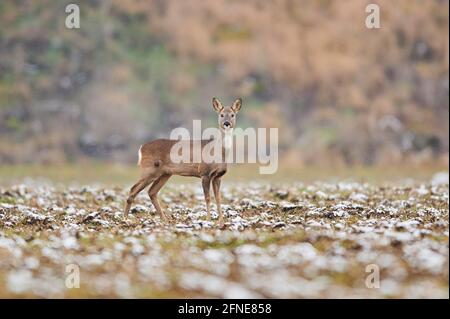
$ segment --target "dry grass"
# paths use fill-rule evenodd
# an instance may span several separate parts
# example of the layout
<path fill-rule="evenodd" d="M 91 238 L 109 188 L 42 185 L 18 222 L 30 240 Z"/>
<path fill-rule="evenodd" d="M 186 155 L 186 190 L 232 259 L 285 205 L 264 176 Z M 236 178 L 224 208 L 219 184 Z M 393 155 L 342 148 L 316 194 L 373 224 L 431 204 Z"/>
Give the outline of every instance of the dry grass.
<path fill-rule="evenodd" d="M 244 164 L 238 164 L 232 165 L 224 178 L 225 181 L 242 182 L 250 181 L 283 183 L 300 181 L 308 183 L 319 181 L 336 182 L 345 181 L 368 182 L 378 184 L 389 182 L 404 182 L 409 180 L 420 181 L 429 181 L 437 171 L 448 171 L 448 166 L 439 166 L 433 165 L 416 167 L 410 166 L 368 167 L 364 166 L 348 167 L 300 167 L 289 164 L 281 163 L 276 174 L 268 175 L 259 175 L 258 165 Z M 131 166 L 89 161 L 83 164 L 41 165 L 0 165 L 0 185 L 14 185 L 28 179 L 67 184 L 102 184 L 110 186 L 132 184 L 137 178 L 139 169 L 135 166 Z M 189 179 L 182 177 L 173 177 L 169 183 L 187 183 Z M 191 179 L 194 183 L 197 179 Z"/>

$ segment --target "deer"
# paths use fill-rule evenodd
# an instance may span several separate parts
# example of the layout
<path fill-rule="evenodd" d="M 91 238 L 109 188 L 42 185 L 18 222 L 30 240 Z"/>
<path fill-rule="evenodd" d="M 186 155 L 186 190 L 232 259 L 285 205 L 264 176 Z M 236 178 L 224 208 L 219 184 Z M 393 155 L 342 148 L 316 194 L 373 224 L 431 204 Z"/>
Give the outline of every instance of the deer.
<path fill-rule="evenodd" d="M 127 216 L 136 196 L 148 186 L 151 185 L 148 190 L 148 194 L 155 209 L 165 223 L 174 221 L 171 216 L 167 216 L 161 208 L 158 198 L 158 193 L 167 182 L 172 175 L 196 177 L 201 179 L 207 213 L 207 219 L 211 221 L 210 200 L 210 186 L 212 186 L 217 207 L 219 227 L 223 227 L 224 224 L 221 206 L 221 197 L 220 190 L 222 177 L 227 171 L 227 162 L 223 161 L 207 162 L 202 159 L 198 162 L 178 163 L 171 160 L 170 152 L 175 144 L 179 140 L 167 139 L 157 139 L 140 146 L 138 153 L 138 165 L 140 168 L 140 178 L 131 188 L 125 206 L 124 213 L 125 219 Z M 239 98 L 230 106 L 224 106 L 215 96 L 212 100 L 213 109 L 217 112 L 221 140 L 216 142 L 221 142 L 222 158 L 225 158 L 232 144 L 233 129 L 235 128 L 237 115 L 241 108 L 243 99 Z M 203 149 L 207 144 L 215 141 L 211 139 L 207 140 L 202 139 L 198 145 Z M 187 142 L 193 150 L 194 140 L 187 140 L 183 142 Z"/>

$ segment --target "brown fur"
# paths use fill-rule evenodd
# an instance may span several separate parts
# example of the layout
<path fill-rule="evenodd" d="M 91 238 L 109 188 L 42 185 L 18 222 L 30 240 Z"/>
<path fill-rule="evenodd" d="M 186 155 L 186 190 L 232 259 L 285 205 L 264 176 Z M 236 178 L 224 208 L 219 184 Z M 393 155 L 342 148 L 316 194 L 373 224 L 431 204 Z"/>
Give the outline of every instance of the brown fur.
<path fill-rule="evenodd" d="M 221 163 L 193 163 L 192 159 L 196 144 L 191 140 L 183 142 L 190 144 L 191 163 L 172 163 L 170 156 L 170 152 L 173 146 L 179 140 L 159 139 L 142 145 L 139 151 L 139 160 L 138 164 L 141 169 L 141 175 L 139 181 L 131 188 L 125 208 L 125 216 L 127 216 L 135 197 L 144 189 L 151 184 L 149 191 L 150 198 L 155 208 L 163 220 L 167 221 L 168 218 L 161 208 L 156 195 L 172 175 L 189 176 L 201 178 L 209 220 L 211 218 L 210 209 L 210 186 L 212 183 L 219 216 L 219 223 L 223 225 L 220 190 L 221 178 L 227 171 L 227 165 L 225 162 Z M 234 128 L 236 121 L 236 114 L 240 109 L 242 102 L 239 98 L 231 107 L 224 107 L 215 97 L 213 100 L 213 107 L 218 114 L 218 119 L 219 127 L 222 131 Z M 201 148 L 202 148 L 212 140 L 201 140 Z M 225 154 L 225 149 L 222 148 L 223 159 Z"/>

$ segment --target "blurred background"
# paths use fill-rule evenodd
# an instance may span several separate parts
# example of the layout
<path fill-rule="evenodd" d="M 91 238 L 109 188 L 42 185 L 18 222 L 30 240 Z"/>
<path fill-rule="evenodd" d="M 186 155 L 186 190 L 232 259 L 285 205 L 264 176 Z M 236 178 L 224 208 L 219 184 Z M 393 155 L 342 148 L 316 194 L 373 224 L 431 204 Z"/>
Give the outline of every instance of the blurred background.
<path fill-rule="evenodd" d="M 449 86 L 448 1 L 405 0 L 401 1 L 325 0 L 316 1 L 274 0 L 269 1 L 199 0 L 115 0 L 53 1 L 0 0 L 0 164 L 65 164 L 95 161 L 136 165 L 138 145 L 155 138 L 168 137 L 171 129 L 180 126 L 191 127 L 193 119 L 201 119 L 211 126 L 216 126 L 216 116 L 212 109 L 211 98 L 215 95 L 227 104 L 242 96 L 244 103 L 237 125 L 241 127 L 279 127 L 280 165 L 301 167 L 410 166 L 448 166 L 449 138 Z M 73 2 L 81 7 L 81 29 L 65 28 L 65 6 Z M 370 2 L 378 3 L 381 11 L 381 29 L 367 29 L 365 8 Z"/>

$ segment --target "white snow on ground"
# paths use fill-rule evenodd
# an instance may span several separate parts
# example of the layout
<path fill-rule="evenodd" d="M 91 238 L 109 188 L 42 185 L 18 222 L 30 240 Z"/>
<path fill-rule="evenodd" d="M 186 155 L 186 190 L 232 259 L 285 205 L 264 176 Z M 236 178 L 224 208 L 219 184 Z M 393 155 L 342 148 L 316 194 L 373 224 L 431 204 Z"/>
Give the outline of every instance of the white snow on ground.
<path fill-rule="evenodd" d="M 137 297 L 206 297 L 239 298 L 279 297 L 292 298 L 394 297 L 405 298 L 448 298 L 449 235 L 448 202 L 448 173 L 435 174 L 430 183 L 402 186 L 379 187 L 357 183 L 318 183 L 306 186 L 300 183 L 278 187 L 255 183 L 226 185 L 223 189 L 225 225 L 222 229 L 218 227 L 216 206 L 212 205 L 212 221 L 208 221 L 201 190 L 198 186 L 172 185 L 161 192 L 161 202 L 176 221 L 170 225 L 164 225 L 145 195 L 138 197 L 128 218 L 124 218 L 121 211 L 127 196 L 127 190 L 108 189 L 91 185 L 62 189 L 50 186 L 34 187 L 19 185 L 0 190 L 0 279 L 0 297 L 28 296 L 33 297 L 105 296 L 122 298 Z M 74 291 L 66 287 L 66 267 L 70 264 L 79 265 L 81 279 L 80 288 Z M 380 271 L 380 289 L 366 288 L 366 265 L 376 264 Z"/>

